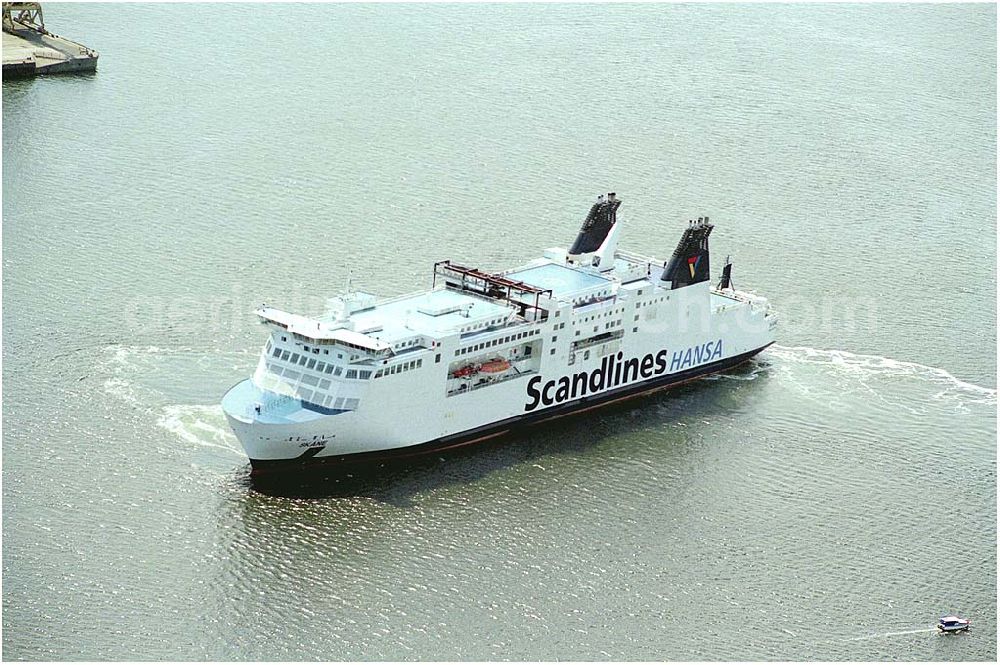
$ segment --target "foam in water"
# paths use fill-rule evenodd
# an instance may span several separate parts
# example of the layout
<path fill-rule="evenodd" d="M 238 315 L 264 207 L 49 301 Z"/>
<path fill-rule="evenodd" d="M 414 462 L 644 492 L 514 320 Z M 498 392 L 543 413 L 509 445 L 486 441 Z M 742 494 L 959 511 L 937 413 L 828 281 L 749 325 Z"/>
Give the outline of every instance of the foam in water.
<path fill-rule="evenodd" d="M 163 408 L 162 413 L 155 424 L 163 428 L 185 441 L 200 446 L 222 450 L 242 458 L 244 454 L 235 436 L 228 429 L 221 406 L 187 405 L 170 405 Z"/>
<path fill-rule="evenodd" d="M 989 403 L 996 403 L 997 389 L 980 386 L 959 379 L 943 369 L 928 366 L 913 362 L 901 361 L 880 356 L 860 354 L 839 350 L 826 350 L 807 347 L 786 347 L 773 344 L 765 353 L 769 356 L 787 363 L 807 363 L 831 367 L 837 370 L 855 374 L 864 379 L 871 377 L 907 377 L 944 386 L 943 390 L 931 396 L 938 399 L 958 395 L 978 401 Z"/>
<path fill-rule="evenodd" d="M 256 358 L 256 352 L 247 350 L 239 352 L 208 352 L 188 348 L 130 347 L 108 347 L 102 369 L 108 376 L 103 385 L 106 393 L 156 418 L 154 423 L 186 443 L 243 457 L 242 449 L 229 429 L 220 405 L 199 403 L 207 392 L 212 393 L 213 387 L 206 388 L 204 379 L 226 376 L 237 365 L 245 365 L 249 359 Z"/>
<path fill-rule="evenodd" d="M 882 638 L 895 636 L 925 633 L 931 633 L 937 631 L 937 627 L 929 627 L 931 628 L 926 628 L 898 631 L 894 631 L 882 633 L 876 633 L 854 638 L 850 638 L 850 641 L 858 641 Z"/>

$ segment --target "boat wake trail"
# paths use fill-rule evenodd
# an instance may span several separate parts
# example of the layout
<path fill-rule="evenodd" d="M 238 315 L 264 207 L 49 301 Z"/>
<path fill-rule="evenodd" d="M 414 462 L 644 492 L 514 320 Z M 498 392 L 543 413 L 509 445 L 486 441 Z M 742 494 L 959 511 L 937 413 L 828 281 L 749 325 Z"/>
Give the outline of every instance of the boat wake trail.
<path fill-rule="evenodd" d="M 930 627 L 928 628 L 924 628 L 898 631 L 894 631 L 882 633 L 875 633 L 868 635 L 848 639 L 847 641 L 859 641 L 883 638 L 895 636 L 907 635 L 925 633 L 932 633 L 937 631 L 937 627 Z"/>
<path fill-rule="evenodd" d="M 866 387 L 871 379 L 879 379 L 887 381 L 914 380 L 933 386 L 935 391 L 930 397 L 939 400 L 959 400 L 965 403 L 978 403 L 995 405 L 997 401 L 997 390 L 961 380 L 943 369 L 912 362 L 897 360 L 880 356 L 860 354 L 839 350 L 826 350 L 807 347 L 788 347 L 773 344 L 762 356 L 777 359 L 784 363 L 807 364 L 825 369 L 831 369 L 855 378 Z"/>

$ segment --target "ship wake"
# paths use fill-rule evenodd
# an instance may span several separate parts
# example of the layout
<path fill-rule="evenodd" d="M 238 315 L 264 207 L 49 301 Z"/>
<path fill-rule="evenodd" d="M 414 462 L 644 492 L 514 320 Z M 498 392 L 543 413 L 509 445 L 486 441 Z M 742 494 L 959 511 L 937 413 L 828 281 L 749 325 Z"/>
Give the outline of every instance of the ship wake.
<path fill-rule="evenodd" d="M 234 460 L 246 459 L 241 447 L 229 428 L 222 410 L 216 399 L 239 375 L 245 374 L 256 358 L 256 351 L 214 352 L 183 348 L 113 346 L 106 348 L 101 363 L 104 392 L 134 409 L 172 437 L 201 451 L 193 456 L 193 460 L 207 457 L 228 465 Z"/>

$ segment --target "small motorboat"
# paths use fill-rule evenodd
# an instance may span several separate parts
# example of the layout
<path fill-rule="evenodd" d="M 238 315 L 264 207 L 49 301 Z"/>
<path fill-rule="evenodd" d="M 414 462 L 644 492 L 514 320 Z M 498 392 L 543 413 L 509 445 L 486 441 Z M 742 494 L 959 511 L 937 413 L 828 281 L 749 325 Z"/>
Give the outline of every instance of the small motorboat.
<path fill-rule="evenodd" d="M 971 622 L 972 621 L 955 616 L 946 616 L 939 619 L 937 627 L 940 631 L 950 633 L 960 632 L 969 630 L 971 626 Z"/>

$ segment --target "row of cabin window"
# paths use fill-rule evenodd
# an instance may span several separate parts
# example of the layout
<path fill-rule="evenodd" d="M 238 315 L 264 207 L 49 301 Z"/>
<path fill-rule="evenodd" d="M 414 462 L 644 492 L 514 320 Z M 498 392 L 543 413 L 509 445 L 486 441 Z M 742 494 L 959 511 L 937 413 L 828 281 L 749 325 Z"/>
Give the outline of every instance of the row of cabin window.
<path fill-rule="evenodd" d="M 531 336 L 537 335 L 541 332 L 537 330 L 527 331 L 513 335 L 478 344 L 471 347 L 467 347 L 456 350 L 455 356 L 463 355 L 467 353 L 477 351 L 487 347 L 495 346 L 501 344 L 507 343 Z"/>
<path fill-rule="evenodd" d="M 378 378 L 389 375 L 412 370 L 422 366 L 422 359 L 412 361 L 392 366 L 377 371 L 374 378 Z"/>
<path fill-rule="evenodd" d="M 318 391 L 314 392 L 306 390 L 299 392 L 298 396 L 302 401 L 340 410 L 357 410 L 360 400 L 357 398 L 353 398 L 337 397 L 333 395 L 323 395 Z"/>
<path fill-rule="evenodd" d="M 323 390 L 328 390 L 331 385 L 330 379 L 322 379 L 311 374 L 301 373 L 289 367 L 280 365 L 275 363 L 268 362 L 266 366 L 269 372 L 276 377 L 287 379 L 291 381 L 318 387 Z"/>
<path fill-rule="evenodd" d="M 348 342 L 338 339 L 319 339 L 313 338 L 297 333 L 293 333 L 294 338 L 300 341 L 321 345 L 334 345 L 338 344 L 362 351 L 367 352 L 373 351 L 370 348 Z M 286 337 L 282 336 L 282 341 L 286 341 Z"/>
<path fill-rule="evenodd" d="M 635 308 L 637 309 L 645 305 L 661 302 L 666 298 L 663 297 L 652 299 L 648 301 L 640 301 L 635 304 Z"/>
<path fill-rule="evenodd" d="M 503 319 L 498 318 L 480 324 L 467 326 L 461 328 L 460 332 L 464 333 L 484 328 L 501 323 Z"/>
<path fill-rule="evenodd" d="M 604 313 L 582 318 L 577 321 L 577 323 L 581 323 L 593 320 L 597 318 L 605 317 L 624 312 L 624 306 Z"/>
<path fill-rule="evenodd" d="M 604 329 L 607 330 L 622 324 L 622 319 L 618 319 L 604 323 Z M 574 334 L 576 336 L 580 336 L 582 330 L 576 330 Z M 594 325 L 593 332 L 598 332 L 599 327 Z M 556 341 L 554 337 L 552 341 Z M 638 320 L 638 317 L 635 318 Z"/>
<path fill-rule="evenodd" d="M 610 295 L 610 290 L 603 290 L 593 294 L 577 298 L 572 301 L 575 306 L 589 304 Z"/>
<path fill-rule="evenodd" d="M 616 319 L 613 321 L 609 321 L 604 324 L 604 329 L 609 330 L 618 326 L 622 324 L 622 319 Z M 573 334 L 579 337 L 580 335 L 580 331 L 578 330 Z M 594 332 L 597 332 L 597 326 L 594 326 Z M 553 336 L 552 341 L 556 341 Z M 640 320 L 637 317 L 636 321 Z"/>
<path fill-rule="evenodd" d="M 404 342 L 393 345 L 393 349 L 399 349 L 411 347 L 417 345 L 421 340 L 414 339 Z"/>
<path fill-rule="evenodd" d="M 340 376 L 343 369 L 335 365 L 317 361 L 317 359 L 312 358 L 296 353 L 291 353 L 287 350 L 282 351 L 281 349 L 275 348 L 271 356 L 278 359 L 303 366 L 307 369 L 314 369 L 318 372 L 330 374 L 334 376 Z M 348 369 L 345 375 L 345 379 L 353 379 L 366 380 L 371 377 L 371 370 L 362 370 Z"/>
<path fill-rule="evenodd" d="M 336 376 L 340 376 L 342 372 L 341 368 L 334 365 L 319 361 L 317 359 L 295 353 L 275 347 L 271 355 L 275 358 L 295 364 L 304 366 L 308 369 L 315 369 L 319 372 L 324 372 Z"/>
<path fill-rule="evenodd" d="M 360 346 L 336 340 L 315 340 L 295 334 L 295 337 L 312 343 L 327 344 L 332 344 L 339 343 L 368 353 L 370 350 Z M 303 345 L 304 351 L 319 355 L 320 348 L 313 348 Z M 353 361 L 361 357 L 361 355 L 351 354 L 349 360 Z M 330 354 L 329 350 L 323 348 L 322 353 L 326 355 Z M 287 342 L 287 336 L 282 336 L 280 341 Z M 343 359 L 343 354 L 337 353 L 337 358 Z"/>
<path fill-rule="evenodd" d="M 331 386 L 331 381 L 327 379 L 320 379 L 314 375 L 302 374 L 294 370 L 271 363 L 267 363 L 268 369 L 276 376 L 293 381 L 302 381 L 295 390 L 296 397 L 302 401 L 342 410 L 356 410 L 360 399 L 339 397 L 327 393 Z M 371 374 L 367 370 L 360 373 Z"/>

